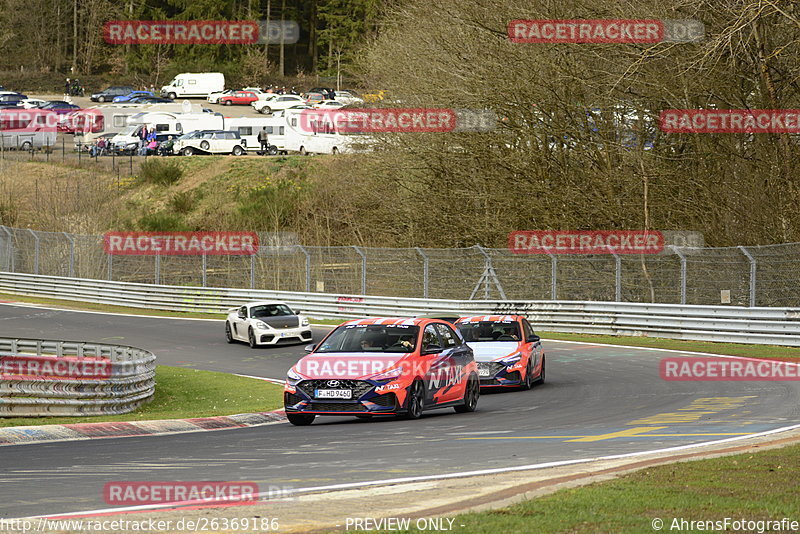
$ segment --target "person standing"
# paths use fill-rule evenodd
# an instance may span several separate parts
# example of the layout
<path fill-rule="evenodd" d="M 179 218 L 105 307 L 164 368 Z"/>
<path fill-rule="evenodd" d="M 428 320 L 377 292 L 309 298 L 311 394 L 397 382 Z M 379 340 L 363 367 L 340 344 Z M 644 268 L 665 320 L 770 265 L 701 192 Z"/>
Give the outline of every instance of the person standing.
<path fill-rule="evenodd" d="M 71 87 L 71 82 L 70 78 L 66 78 L 64 94 L 68 96 L 69 96 Z"/>
<path fill-rule="evenodd" d="M 267 128 L 262 126 L 262 130 L 259 132 L 257 137 L 260 144 L 261 150 L 263 155 L 267 155 L 269 146 Z"/>

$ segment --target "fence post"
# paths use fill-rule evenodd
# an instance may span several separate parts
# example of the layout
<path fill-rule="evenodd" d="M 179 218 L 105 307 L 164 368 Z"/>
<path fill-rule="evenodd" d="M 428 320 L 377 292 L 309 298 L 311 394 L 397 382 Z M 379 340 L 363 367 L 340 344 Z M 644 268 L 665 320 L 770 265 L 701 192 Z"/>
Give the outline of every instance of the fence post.
<path fill-rule="evenodd" d="M 304 246 L 300 245 L 296 245 L 305 255 L 305 292 L 311 292 L 311 257 L 309 253 Z"/>
<path fill-rule="evenodd" d="M 157 252 L 155 255 L 155 285 L 159 285 L 160 284 L 161 264 L 161 258 L 159 253 Z"/>
<path fill-rule="evenodd" d="M 551 259 L 551 300 L 557 300 L 557 268 L 558 262 L 557 258 L 554 254 L 547 252 Z"/>
<path fill-rule="evenodd" d="M 107 253 L 107 280 L 110 281 L 112 280 L 113 270 L 113 255 L 109 253 Z"/>
<path fill-rule="evenodd" d="M 423 298 L 429 298 L 429 258 L 419 247 L 415 247 L 415 250 L 422 256 L 423 260 Z"/>
<path fill-rule="evenodd" d="M 749 290 L 749 307 L 756 307 L 756 282 L 757 264 L 756 260 L 744 246 L 738 246 L 738 249 L 746 256 L 750 263 Z"/>
<path fill-rule="evenodd" d="M 6 251 L 8 259 L 8 270 L 13 273 L 15 268 L 14 262 L 13 235 L 7 227 L 3 225 L 4 226 L 0 226 L 7 235 L 8 236 L 8 240 L 6 244 Z"/>
<path fill-rule="evenodd" d="M 673 250 L 673 252 L 679 256 L 681 263 L 681 286 L 680 290 L 681 298 L 681 304 L 684 305 L 686 304 L 686 297 L 687 275 L 687 263 L 685 255 L 674 245 L 670 245 L 669 248 Z"/>
<path fill-rule="evenodd" d="M 65 237 L 69 240 L 70 244 L 70 251 L 68 273 L 68 277 L 74 277 L 74 261 L 75 245 L 74 240 L 71 235 L 66 232 L 62 232 Z"/>
<path fill-rule="evenodd" d="M 34 269 L 34 274 L 39 275 L 40 246 L 40 241 L 38 236 L 34 230 L 28 228 L 28 230 L 35 239 L 35 246 Z"/>
<path fill-rule="evenodd" d="M 622 302 L 621 295 L 622 274 L 621 271 L 621 257 L 617 253 L 612 251 L 611 253 L 614 258 L 615 262 L 615 302 Z"/>
<path fill-rule="evenodd" d="M 353 246 L 354 250 L 360 255 L 362 259 L 361 280 L 361 287 L 362 285 L 361 294 L 366 295 L 367 274 L 366 257 L 365 253 L 357 246 Z"/>
<path fill-rule="evenodd" d="M 207 254 L 204 252 L 202 255 L 202 287 L 206 287 L 207 285 Z"/>
<path fill-rule="evenodd" d="M 255 254 L 251 254 L 253 255 L 250 255 L 250 289 L 254 289 L 255 287 Z"/>

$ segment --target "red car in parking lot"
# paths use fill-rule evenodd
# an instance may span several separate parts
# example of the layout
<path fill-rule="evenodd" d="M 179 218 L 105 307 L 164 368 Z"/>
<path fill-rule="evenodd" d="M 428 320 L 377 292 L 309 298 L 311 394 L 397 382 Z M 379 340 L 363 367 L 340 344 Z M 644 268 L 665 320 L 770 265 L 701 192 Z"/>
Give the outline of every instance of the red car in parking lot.
<path fill-rule="evenodd" d="M 478 373 L 472 350 L 451 324 L 441 320 L 422 318 L 374 318 L 348 321 L 332 331 L 318 344 L 306 347 L 310 352 L 288 371 L 284 392 L 284 404 L 287 417 L 293 425 L 307 425 L 312 423 L 317 415 L 349 415 L 364 418 L 380 415 L 403 415 L 411 419 L 418 419 L 424 410 L 451 407 L 457 412 L 473 412 L 476 408 L 480 392 Z"/>
<path fill-rule="evenodd" d="M 230 105 L 236 104 L 241 105 L 248 105 L 258 100 L 258 96 L 253 91 L 236 91 L 234 93 L 220 97 L 219 104 Z"/>

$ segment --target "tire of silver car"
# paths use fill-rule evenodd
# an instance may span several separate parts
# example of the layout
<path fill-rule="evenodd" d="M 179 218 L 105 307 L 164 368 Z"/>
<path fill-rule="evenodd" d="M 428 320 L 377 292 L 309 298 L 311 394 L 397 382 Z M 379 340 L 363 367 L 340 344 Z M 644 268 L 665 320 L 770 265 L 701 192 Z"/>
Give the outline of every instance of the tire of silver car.
<path fill-rule="evenodd" d="M 231 328 L 230 323 L 226 321 L 225 330 L 225 334 L 227 343 L 231 344 L 235 341 L 232 335 L 232 331 Z"/>
<path fill-rule="evenodd" d="M 181 152 L 184 156 L 190 156 L 194 155 L 194 149 L 191 147 L 186 147 L 182 149 Z"/>
<path fill-rule="evenodd" d="M 254 348 L 253 349 L 257 348 L 257 344 L 255 335 L 253 330 L 251 326 L 248 331 L 248 340 L 250 348 Z"/>

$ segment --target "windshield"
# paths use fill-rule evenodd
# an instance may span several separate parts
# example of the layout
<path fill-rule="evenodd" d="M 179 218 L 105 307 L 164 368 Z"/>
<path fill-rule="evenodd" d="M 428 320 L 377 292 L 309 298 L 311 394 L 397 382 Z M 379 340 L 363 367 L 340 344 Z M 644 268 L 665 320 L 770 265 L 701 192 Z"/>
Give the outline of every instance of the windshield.
<path fill-rule="evenodd" d="M 119 136 L 134 136 L 135 133 L 140 126 L 138 125 L 134 125 L 132 126 L 128 126 L 118 133 Z"/>
<path fill-rule="evenodd" d="M 253 306 L 251 309 L 251 317 L 256 318 L 283 316 L 288 316 L 295 315 L 293 311 L 287 306 L 283 304 L 270 304 L 266 305 Z"/>
<path fill-rule="evenodd" d="M 347 352 L 404 353 L 413 352 L 416 346 L 419 330 L 419 326 L 409 325 L 345 325 L 337 328 L 317 349 L 317 353 Z"/>
<path fill-rule="evenodd" d="M 186 133 L 178 137 L 177 140 L 184 140 L 196 138 L 202 135 L 202 131 L 193 131 Z"/>
<path fill-rule="evenodd" d="M 480 321 L 476 322 L 460 323 L 457 326 L 467 342 L 481 342 L 504 341 L 515 342 L 521 340 L 519 324 L 515 321 Z"/>

